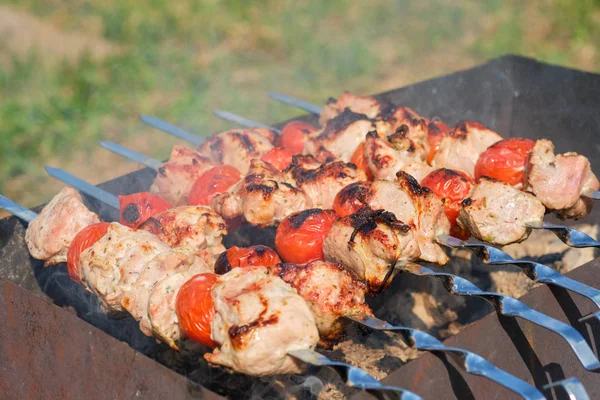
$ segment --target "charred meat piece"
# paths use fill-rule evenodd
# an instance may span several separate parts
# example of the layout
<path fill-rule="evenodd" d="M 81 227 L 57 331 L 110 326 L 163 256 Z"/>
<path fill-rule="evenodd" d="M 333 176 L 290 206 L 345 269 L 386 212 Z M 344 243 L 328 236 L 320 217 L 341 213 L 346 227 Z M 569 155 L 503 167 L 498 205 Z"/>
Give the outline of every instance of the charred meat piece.
<path fill-rule="evenodd" d="M 208 362 L 224 366 L 248 375 L 261 376 L 302 372 L 302 363 L 288 355 L 288 351 L 314 348 L 319 340 L 319 336 L 315 321 L 308 305 L 291 286 L 278 277 L 273 275 L 268 267 L 249 267 L 247 268 L 236 268 L 219 277 L 212 290 L 212 295 L 216 313 L 211 324 L 213 340 L 219 344 L 219 348 L 204 356 Z"/>
<path fill-rule="evenodd" d="M 158 171 L 154 182 L 150 189 L 151 193 L 158 194 L 175 206 L 187 204 L 189 195 L 193 185 L 200 176 L 214 166 L 210 159 L 202 156 L 196 152 L 186 147 L 175 145 L 172 150 L 170 158 Z"/>
<path fill-rule="evenodd" d="M 45 265 L 51 265 L 67 261 L 67 255 L 68 249 L 75 236 L 83 229 L 89 225 L 100 222 L 99 216 L 87 209 L 79 192 L 74 189 L 67 187 L 59 192 L 43 209 L 37 217 L 29 223 L 25 236 L 26 243 L 31 254 L 36 259 L 45 260 Z"/>
<path fill-rule="evenodd" d="M 240 129 L 228 131 L 216 134 L 207 139 L 205 143 L 198 148 L 198 152 L 209 159 L 215 164 L 226 164 L 231 165 L 240 171 L 243 176 L 247 173 L 252 159 L 259 159 L 274 147 L 273 143 L 275 138 L 275 133 L 270 130 L 261 128 L 251 128 L 249 129 Z"/>
<path fill-rule="evenodd" d="M 380 103 L 380 101 L 370 96 L 360 96 L 352 94 L 347 91 L 345 91 L 338 99 L 330 98 L 325 106 L 323 108 L 319 120 L 320 126 L 325 126 L 328 121 L 343 113 L 347 109 L 358 114 L 363 114 L 372 119 L 378 116 L 381 112 L 383 107 Z"/>
<path fill-rule="evenodd" d="M 545 208 L 540 200 L 530 193 L 522 192 L 503 182 L 482 176 L 478 181 L 469 197 L 463 200 L 458 219 L 459 226 L 469 230 L 474 237 L 491 244 L 504 245 L 524 241 L 529 235 L 532 230 L 525 225 L 542 223 L 545 212 Z"/>
<path fill-rule="evenodd" d="M 227 233 L 225 221 L 212 208 L 205 206 L 181 206 L 168 210 L 150 218 L 138 228 L 147 231 L 155 235 L 170 247 L 176 249 L 185 249 L 203 259 L 207 264 L 212 266 L 218 257 L 225 249 L 221 242 L 223 237 Z"/>
<path fill-rule="evenodd" d="M 435 241 L 437 237 L 443 234 L 449 234 L 451 224 L 445 214 L 442 201 L 428 189 L 421 187 L 413 177 L 402 171 L 398 173 L 395 181 L 379 180 L 374 181 L 368 194 L 366 200 L 370 207 L 374 209 L 384 209 L 392 213 L 412 229 L 420 250 L 420 259 L 442 265 L 449 260 L 443 248 Z"/>
<path fill-rule="evenodd" d="M 345 330 L 346 321 L 341 317 L 367 315 L 372 315 L 372 311 L 365 302 L 365 295 L 368 287 L 351 272 L 339 264 L 321 261 L 314 261 L 305 265 L 287 264 L 281 264 L 277 267 L 279 276 L 297 290 L 299 295 L 307 302 L 314 316 L 321 340 L 321 344 L 326 346 L 340 338 Z"/>
<path fill-rule="evenodd" d="M 300 156 L 293 156 L 292 164 L 284 171 L 289 177 L 291 182 L 295 182 L 297 187 L 303 191 L 310 200 L 312 207 L 327 209 L 333 208 L 333 202 L 337 193 L 346 186 L 354 182 L 366 180 L 364 172 L 356 168 L 354 164 L 346 163 L 338 161 L 321 164 L 311 156 Z"/>
<path fill-rule="evenodd" d="M 390 281 L 394 266 L 399 260 L 413 261 L 419 259 L 420 251 L 418 245 L 409 226 L 402 223 L 392 213 L 382 210 L 372 210 L 366 207 L 353 214 L 335 221 L 325 239 L 323 246 L 323 252 L 327 261 L 339 263 L 354 272 L 358 278 L 366 281 L 371 292 L 377 293 L 385 288 Z"/>
<path fill-rule="evenodd" d="M 499 134 L 476 122 L 463 121 L 457 124 L 448 135 L 443 138 L 435 155 L 432 161 L 432 165 L 437 169 L 442 168 L 464 171 L 471 176 L 475 176 L 474 169 L 480 154 L 493 144 L 503 139 Z"/>
<path fill-rule="evenodd" d="M 591 212 L 593 200 L 581 196 L 582 192 L 589 190 L 599 190 L 600 184 L 591 169 L 589 160 L 585 157 L 576 153 L 554 155 L 554 146 L 549 140 L 538 140 L 529 156 L 525 172 L 526 190 L 531 191 L 549 209 L 555 211 L 561 218 L 582 218 Z"/>
<path fill-rule="evenodd" d="M 250 224 L 260 226 L 270 226 L 277 225 L 283 218 L 295 212 L 311 207 L 310 200 L 303 191 L 295 187 L 293 183 L 282 173 L 269 164 L 260 160 L 254 159 L 246 176 L 239 182 L 230 188 L 228 192 L 218 194 L 213 198 L 212 205 L 217 212 L 225 219 L 230 220 L 242 216 Z"/>
<path fill-rule="evenodd" d="M 325 148 L 338 159 L 345 162 L 349 162 L 356 149 L 365 139 L 366 134 L 375 128 L 372 120 L 366 115 L 353 112 L 347 107 L 343 112 L 327 122 L 321 130 L 309 134 L 305 142 L 304 151 L 305 154 L 315 154 L 319 152 L 321 148 Z"/>

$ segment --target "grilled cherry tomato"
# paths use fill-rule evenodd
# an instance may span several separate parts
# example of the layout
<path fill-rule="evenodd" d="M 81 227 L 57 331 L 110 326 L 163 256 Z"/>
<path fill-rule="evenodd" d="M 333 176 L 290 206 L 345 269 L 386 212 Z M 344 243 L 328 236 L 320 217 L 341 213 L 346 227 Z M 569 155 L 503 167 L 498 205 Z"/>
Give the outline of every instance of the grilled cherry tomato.
<path fill-rule="evenodd" d="M 78 263 L 82 252 L 94 244 L 105 235 L 110 224 L 106 222 L 102 222 L 93 224 L 86 227 L 75 236 L 68 249 L 67 256 L 67 262 L 68 272 L 71 279 L 76 282 L 81 283 L 78 268 Z"/>
<path fill-rule="evenodd" d="M 475 178 L 477 179 L 482 176 L 488 176 L 505 182 L 518 188 L 522 187 L 524 171 L 528 156 L 535 144 L 533 140 L 522 138 L 511 138 L 497 142 L 491 146 L 480 155 L 475 168 Z"/>
<path fill-rule="evenodd" d="M 341 217 L 353 214 L 367 205 L 365 198 L 370 188 L 371 184 L 370 182 L 355 182 L 342 189 L 335 197 L 333 207 L 334 211 Z"/>
<path fill-rule="evenodd" d="M 146 192 L 141 192 L 129 195 L 119 196 L 120 210 L 120 222 L 121 224 L 135 229 L 149 218 L 173 207 L 168 201 L 157 195 Z"/>
<path fill-rule="evenodd" d="M 226 251 L 220 254 L 215 264 L 215 272 L 218 274 L 224 274 L 237 267 L 260 266 L 274 266 L 282 262 L 281 260 L 276 252 L 268 246 L 261 245 L 257 245 L 245 248 L 234 246 L 231 247 Z"/>
<path fill-rule="evenodd" d="M 215 195 L 226 191 L 241 179 L 241 174 L 236 168 L 230 165 L 224 164 L 212 168 L 207 171 L 198 178 L 194 184 L 191 190 L 188 202 L 189 205 L 209 205 Z"/>
<path fill-rule="evenodd" d="M 176 311 L 180 325 L 187 337 L 208 347 L 215 347 L 218 345 L 211 338 L 211 324 L 215 311 L 211 290 L 216 281 L 218 276 L 213 273 L 203 273 L 194 276 L 182 285 L 177 295 L 176 302 Z"/>
<path fill-rule="evenodd" d="M 365 155 L 365 142 L 362 142 L 357 148 L 353 154 L 351 158 L 350 162 L 356 165 L 358 169 L 362 170 L 367 175 L 367 179 L 371 181 L 374 179 L 373 173 L 371 171 L 368 164 L 367 159 Z"/>
<path fill-rule="evenodd" d="M 287 148 L 283 147 L 275 147 L 261 157 L 261 160 L 269 163 L 282 172 L 292 161 L 292 156 L 297 153 L 294 153 Z"/>
<path fill-rule="evenodd" d="M 474 184 L 474 180 L 464 172 L 441 168 L 433 171 L 422 180 L 421 186 L 429 188 L 438 197 L 443 200 L 445 213 L 451 224 L 451 234 L 465 240 L 470 236 L 469 232 L 463 229 L 457 225 L 457 219 L 460 209 L 462 201 L 467 198 Z"/>
<path fill-rule="evenodd" d="M 300 121 L 292 121 L 283 126 L 280 136 L 280 146 L 289 149 L 294 154 L 301 154 L 304 149 L 304 144 L 307 134 L 308 134 L 317 130 L 313 125 Z"/>
<path fill-rule="evenodd" d="M 428 133 L 427 140 L 430 146 L 430 152 L 429 152 L 426 160 L 429 165 L 432 161 L 439 148 L 440 143 L 445 136 L 450 132 L 450 128 L 444 123 L 440 121 L 431 121 L 428 125 Z"/>
<path fill-rule="evenodd" d="M 333 210 L 311 209 L 307 209 L 290 215 L 281 222 L 276 232 L 275 243 L 277 251 L 283 260 L 290 263 L 301 264 L 316 260 L 324 260 L 323 249 L 323 242 L 333 223 L 337 216 Z"/>

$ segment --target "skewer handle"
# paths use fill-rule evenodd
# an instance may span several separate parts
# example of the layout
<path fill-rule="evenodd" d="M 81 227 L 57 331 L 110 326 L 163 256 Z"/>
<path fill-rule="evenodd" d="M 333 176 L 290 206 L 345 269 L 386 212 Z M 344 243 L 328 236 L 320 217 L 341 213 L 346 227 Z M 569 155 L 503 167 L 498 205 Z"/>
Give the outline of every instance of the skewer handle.
<path fill-rule="evenodd" d="M 160 119 L 152 116 L 140 115 L 140 118 L 142 122 L 148 125 L 165 132 L 181 139 L 187 142 L 196 146 L 199 146 L 204 143 L 205 139 L 199 136 Z"/>
<path fill-rule="evenodd" d="M 287 95 L 275 92 L 267 92 L 269 97 L 273 99 L 282 103 L 288 104 L 306 111 L 313 114 L 319 115 L 322 111 L 322 107 Z"/>
<path fill-rule="evenodd" d="M 406 400 L 422 400 L 421 397 L 407 390 L 394 386 L 390 386 L 382 385 L 377 379 L 370 375 L 365 371 L 359 368 L 346 363 L 334 361 L 319 353 L 311 350 L 298 350 L 289 352 L 290 355 L 308 364 L 315 366 L 327 366 L 333 368 L 345 381 L 348 386 L 354 387 L 368 391 L 385 392 L 397 394 L 399 399 Z"/>
<path fill-rule="evenodd" d="M 385 321 L 369 316 L 364 315 L 359 317 L 350 317 L 350 319 L 374 330 L 391 331 L 399 333 L 406 344 L 419 350 L 425 351 L 446 353 L 454 358 L 457 363 L 468 373 L 481 376 L 489 379 L 513 391 L 528 400 L 544 400 L 545 396 L 535 387 L 495 366 L 484 358 L 467 350 L 446 346 L 440 341 L 427 333 L 406 327 L 393 325 Z"/>
<path fill-rule="evenodd" d="M 407 272 L 413 275 L 437 278 L 442 282 L 449 293 L 461 296 L 474 296 L 482 298 L 494 306 L 498 314 L 503 315 L 522 318 L 559 335 L 566 341 L 578 358 L 585 369 L 592 371 L 600 370 L 600 363 L 586 341 L 578 331 L 569 325 L 530 308 L 523 303 L 511 297 L 498 293 L 483 291 L 469 281 L 456 275 L 434 271 L 418 264 L 407 263 L 398 265 L 402 272 Z"/>
<path fill-rule="evenodd" d="M 132 161 L 143 165 L 157 171 L 163 164 L 161 161 L 154 159 L 143 154 L 136 152 L 116 143 L 109 141 L 99 141 L 100 145 L 104 148 L 116 154 L 128 159 Z"/>
<path fill-rule="evenodd" d="M 117 196 L 103 190 L 61 169 L 47 166 L 45 168 L 49 175 L 78 190 L 118 210 L 120 209 L 120 204 Z"/>
<path fill-rule="evenodd" d="M 264 124 L 230 112 L 222 110 L 213 110 L 213 114 L 217 117 L 223 120 L 231 122 L 244 127 L 251 128 L 262 128 L 271 130 L 279 134 L 281 133 L 281 130 L 272 126 Z"/>
<path fill-rule="evenodd" d="M 0 207 L 13 215 L 18 218 L 26 222 L 30 222 L 37 217 L 36 213 L 22 206 L 15 202 L 0 194 Z"/>

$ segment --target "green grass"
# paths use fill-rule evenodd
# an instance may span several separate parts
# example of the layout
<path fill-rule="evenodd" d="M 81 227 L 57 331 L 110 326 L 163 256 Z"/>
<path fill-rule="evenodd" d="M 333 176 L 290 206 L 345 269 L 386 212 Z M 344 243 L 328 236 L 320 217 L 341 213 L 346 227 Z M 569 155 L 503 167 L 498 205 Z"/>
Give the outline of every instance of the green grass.
<path fill-rule="evenodd" d="M 13 55 L 0 65 L 0 192 L 6 192 L 14 179 L 42 176 L 41 166 L 51 157 L 71 157 L 74 151 L 94 155 L 95 140 L 106 136 L 131 137 L 143 129 L 137 118 L 140 113 L 155 115 L 200 133 L 208 133 L 228 127 L 210 116 L 211 108 L 229 109 L 269 122 L 294 116 L 298 111 L 268 101 L 263 92 L 268 89 L 287 92 L 318 102 L 345 89 L 368 94 L 447 72 L 448 65 L 472 65 L 506 53 L 524 54 L 552 62 L 597 71 L 600 67 L 600 48 L 600 0 L 567 1 L 530 3 L 516 0 L 479 2 L 456 0 L 397 1 L 377 0 L 368 3 L 345 0 L 317 1 L 238 0 L 204 1 L 121 0 L 85 1 L 0 0 L 14 10 L 30 13 L 66 32 L 100 37 L 115 46 L 115 52 L 101 60 L 85 54 L 77 62 L 44 59 L 36 49 L 23 53 L 0 40 L 0 52 Z M 157 142 L 152 148 L 154 155 L 166 156 L 169 147 Z M 116 131 L 106 131 L 106 120 L 115 121 Z M 19 200 L 21 192 L 13 195 Z"/>

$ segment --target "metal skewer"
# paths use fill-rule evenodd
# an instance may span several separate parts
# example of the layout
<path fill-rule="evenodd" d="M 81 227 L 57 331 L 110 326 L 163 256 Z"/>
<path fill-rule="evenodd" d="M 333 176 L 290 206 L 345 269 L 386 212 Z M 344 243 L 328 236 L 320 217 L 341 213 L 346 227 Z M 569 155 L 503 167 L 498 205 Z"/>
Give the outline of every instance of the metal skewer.
<path fill-rule="evenodd" d="M 274 131 L 279 134 L 281 133 L 281 130 L 278 128 L 260 123 L 230 112 L 222 110 L 212 110 L 213 114 L 217 117 L 223 120 L 229 121 L 238 125 L 243 126 L 249 128 L 261 128 L 268 129 Z"/>
<path fill-rule="evenodd" d="M 204 138 L 189 132 L 172 124 L 152 116 L 140 115 L 141 121 L 146 124 L 155 128 L 163 131 L 190 143 L 196 146 L 199 146 L 204 143 L 205 139 Z"/>
<path fill-rule="evenodd" d="M 119 144 L 109 141 L 99 141 L 100 145 L 104 148 L 112 152 L 125 158 L 138 163 L 156 171 L 164 164 L 160 161 L 152 158 L 143 154 L 136 152 L 125 147 Z"/>
<path fill-rule="evenodd" d="M 0 194 L 0 207 L 18 218 L 26 222 L 31 222 L 38 214 L 22 206 L 15 202 Z"/>
<path fill-rule="evenodd" d="M 67 173 L 61 169 L 48 166 L 45 166 L 45 169 L 49 175 L 72 186 L 77 188 L 82 192 L 87 194 L 97 199 L 118 210 L 120 209 L 118 197 L 111 194 L 74 176 Z"/>

